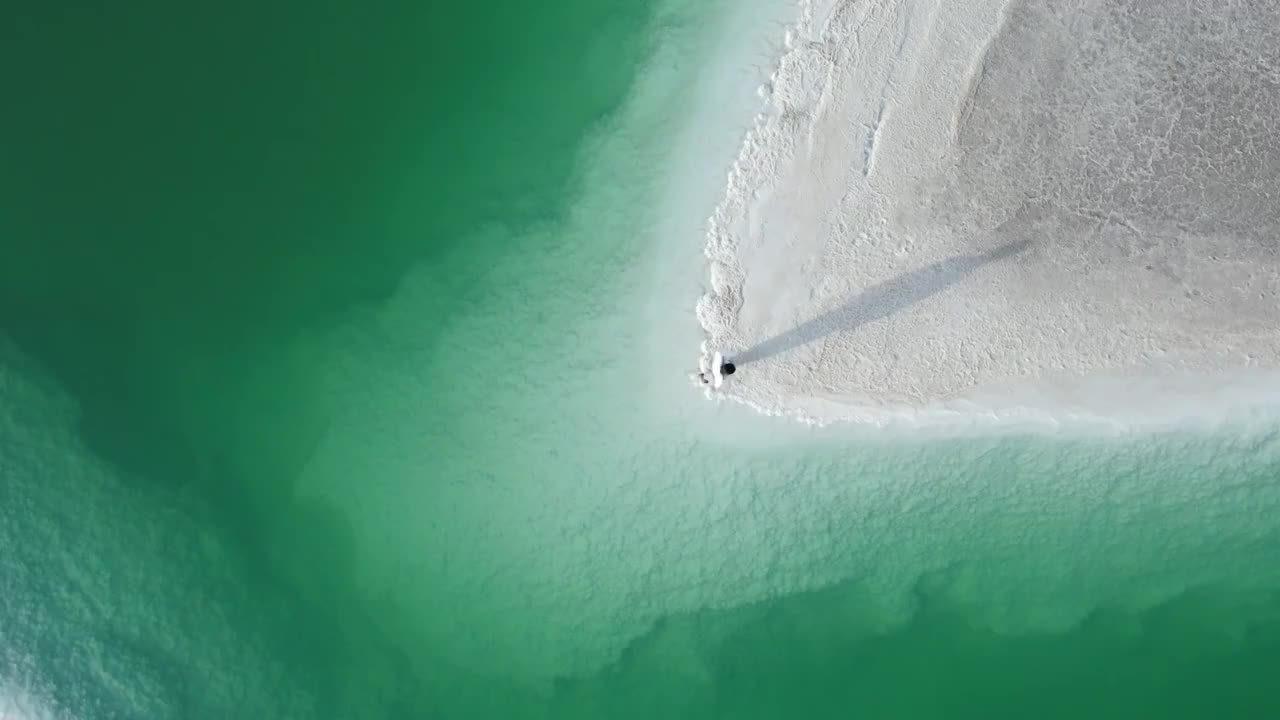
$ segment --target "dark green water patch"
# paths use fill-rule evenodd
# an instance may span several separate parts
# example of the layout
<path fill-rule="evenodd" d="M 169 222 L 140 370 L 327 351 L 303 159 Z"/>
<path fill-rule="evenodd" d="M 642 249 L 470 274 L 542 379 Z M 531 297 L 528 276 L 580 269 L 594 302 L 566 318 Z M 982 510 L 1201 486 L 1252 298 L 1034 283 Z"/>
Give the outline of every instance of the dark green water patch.
<path fill-rule="evenodd" d="M 621 662 L 601 675 L 560 683 L 551 715 L 564 717 L 931 718 L 1105 717 L 1234 718 L 1270 717 L 1280 711 L 1280 701 L 1269 688 L 1280 661 L 1280 595 L 1275 591 L 1248 591 L 1230 587 L 1198 587 L 1141 612 L 1102 607 L 1064 631 L 1005 634 L 984 626 L 937 594 L 921 594 L 919 608 L 910 619 L 889 630 L 877 629 L 856 582 L 782 599 L 740 610 L 671 617 L 633 644 Z"/>
<path fill-rule="evenodd" d="M 343 688 L 370 672 L 368 686 L 389 697 L 402 692 L 403 662 L 362 619 L 367 612 L 353 597 L 349 529 L 332 509 L 293 501 L 292 484 L 330 420 L 315 403 L 314 362 L 294 340 L 390 295 L 410 266 L 436 281 L 441 292 L 424 317 L 422 342 L 468 298 L 457 290 L 482 284 L 494 260 L 546 235 L 474 233 L 491 220 L 510 228 L 558 223 L 572 200 L 580 142 L 618 110 L 648 49 L 652 1 L 476 4 L 399 2 L 368 7 L 334 3 L 242 2 L 189 6 L 145 0 L 137 4 L 39 3 L 12 9 L 0 34 L 0 74 L 8 97 L 0 132 L 0 331 L 74 396 L 82 413 L 82 435 L 90 448 L 132 478 L 186 491 L 210 509 L 216 530 L 230 539 L 259 614 L 279 640 L 282 663 L 314 666 L 318 694 L 337 716 L 365 701 L 345 696 Z"/>
<path fill-rule="evenodd" d="M 175 478 L 225 462 L 278 478 L 304 457 L 315 428 L 297 421 L 306 413 L 304 359 L 265 355 L 262 349 L 351 305 L 383 298 L 410 264 L 448 261 L 450 276 L 481 275 L 503 246 L 468 247 L 468 232 L 489 218 L 516 225 L 555 218 L 563 211 L 579 140 L 621 101 L 643 52 L 648 4 L 538 3 L 506 3 L 500 11 L 461 4 L 398 3 L 371 11 L 333 4 L 235 3 L 205 9 L 150 2 L 126 6 L 36 5 L 20 8 L 4 32 L 0 61 L 11 101 L 2 121 L 5 167 L 0 173 L 0 328 L 58 375 L 83 403 L 87 435 L 97 450 L 128 468 Z M 234 430 L 245 418 L 276 423 L 270 447 L 257 447 Z"/>

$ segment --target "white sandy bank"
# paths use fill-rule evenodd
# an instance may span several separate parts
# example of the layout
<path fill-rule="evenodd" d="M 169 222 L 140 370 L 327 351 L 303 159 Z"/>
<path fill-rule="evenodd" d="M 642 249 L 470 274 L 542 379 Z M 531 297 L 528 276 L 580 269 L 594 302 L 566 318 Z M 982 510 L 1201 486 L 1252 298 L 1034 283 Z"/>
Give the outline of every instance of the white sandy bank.
<path fill-rule="evenodd" d="M 1201 10 L 1181 3 L 897 0 L 821 0 L 808 4 L 769 87 L 769 108 L 749 135 L 708 232 L 711 286 L 697 307 L 709 350 L 720 349 L 737 358 L 740 373 L 720 392 L 767 412 L 795 414 L 814 420 L 882 417 L 886 408 L 934 407 L 998 413 L 1029 406 L 1139 421 L 1201 414 L 1210 395 L 1216 408 L 1268 405 L 1280 396 L 1280 382 L 1270 368 L 1280 367 L 1280 214 L 1274 201 L 1280 174 L 1280 6 Z"/>

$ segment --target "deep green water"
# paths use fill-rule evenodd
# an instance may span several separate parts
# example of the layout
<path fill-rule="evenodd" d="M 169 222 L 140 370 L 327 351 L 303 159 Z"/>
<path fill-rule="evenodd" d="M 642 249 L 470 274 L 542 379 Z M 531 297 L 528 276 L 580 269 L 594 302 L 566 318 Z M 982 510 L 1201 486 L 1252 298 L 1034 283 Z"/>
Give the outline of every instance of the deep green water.
<path fill-rule="evenodd" d="M 1264 717 L 1280 714 L 1272 686 L 1280 657 L 1280 443 L 1267 426 L 1142 437 L 909 439 L 838 429 L 812 431 L 711 406 L 684 386 L 680 357 L 637 370 L 655 351 L 651 319 L 696 342 L 692 318 L 670 311 L 692 305 L 697 287 L 662 270 L 683 240 L 662 223 L 685 128 L 698 119 L 707 63 L 727 44 L 729 3 L 512 1 L 502 6 L 227 4 L 202 10 L 146 1 L 117 7 L 52 3 L 17 9 L 0 32 L 0 67 L 9 100 L 0 122 L 0 716 L 97 718 L 338 717 Z M 683 252 L 696 265 L 701 217 L 695 199 Z M 732 157 L 708 153 L 713 182 Z"/>

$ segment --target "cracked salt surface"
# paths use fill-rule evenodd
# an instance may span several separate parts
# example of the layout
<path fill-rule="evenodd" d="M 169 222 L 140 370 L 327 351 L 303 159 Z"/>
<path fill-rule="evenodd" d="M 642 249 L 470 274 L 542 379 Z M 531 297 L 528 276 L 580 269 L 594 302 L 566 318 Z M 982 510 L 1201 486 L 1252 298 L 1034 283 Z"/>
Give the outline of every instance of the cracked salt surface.
<path fill-rule="evenodd" d="M 1280 5 L 1265 2 L 1222 8 L 1163 2 L 875 2 L 834 1 L 807 3 L 771 83 L 771 99 L 743 147 L 707 236 L 711 288 L 697 305 L 707 349 L 736 355 L 742 372 L 719 392 L 767 412 L 825 422 L 840 419 L 882 421 L 898 410 L 918 418 L 1032 413 L 1143 424 L 1260 410 L 1280 399 L 1280 213 L 1272 197 L 1280 177 Z"/>

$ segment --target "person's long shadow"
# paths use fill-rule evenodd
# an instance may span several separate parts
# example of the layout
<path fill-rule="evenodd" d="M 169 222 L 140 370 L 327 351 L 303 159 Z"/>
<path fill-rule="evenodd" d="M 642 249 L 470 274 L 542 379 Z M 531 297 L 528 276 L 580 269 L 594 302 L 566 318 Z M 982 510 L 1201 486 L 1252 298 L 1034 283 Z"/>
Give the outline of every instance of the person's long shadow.
<path fill-rule="evenodd" d="M 755 362 L 799 347 L 841 330 L 849 330 L 890 315 L 901 309 L 935 294 L 956 283 L 981 266 L 1016 254 L 1024 250 L 1031 244 L 1029 239 L 1007 244 L 983 254 L 952 257 L 900 275 L 866 289 L 846 303 L 731 357 L 733 364 L 740 365 Z"/>

